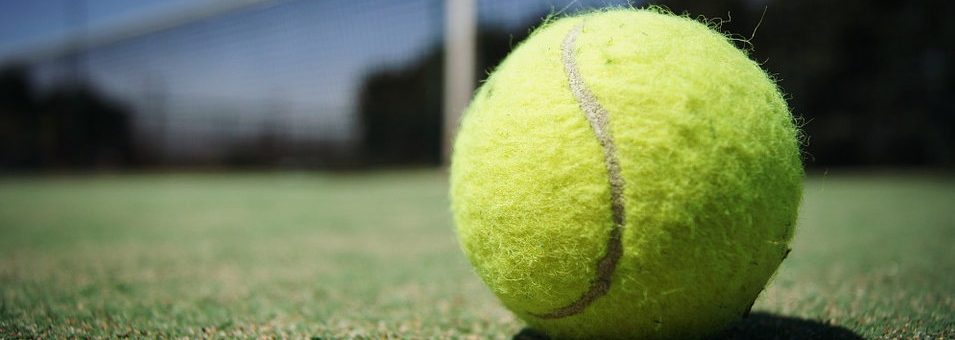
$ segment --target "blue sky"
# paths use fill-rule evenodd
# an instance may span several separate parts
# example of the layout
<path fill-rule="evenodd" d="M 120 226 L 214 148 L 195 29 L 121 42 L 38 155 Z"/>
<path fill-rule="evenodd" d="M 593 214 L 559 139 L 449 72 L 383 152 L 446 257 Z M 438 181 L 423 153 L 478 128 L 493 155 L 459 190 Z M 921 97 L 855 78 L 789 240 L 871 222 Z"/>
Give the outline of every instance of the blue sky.
<path fill-rule="evenodd" d="M 86 29 L 93 32 L 106 28 L 118 26 L 196 8 L 207 6 L 214 2 L 230 0 L 0 0 L 0 57 L 20 49 L 27 49 L 38 44 L 55 42 L 63 39 L 76 32 L 81 20 L 85 23 Z M 528 15 L 552 9 L 559 10 L 574 2 L 572 8 L 577 8 L 619 4 L 622 1 L 602 0 L 569 1 L 565 0 L 517 1 L 477 0 L 477 5 L 483 14 L 493 10 L 493 15 L 482 18 L 506 25 L 512 25 L 526 20 Z M 79 15 L 70 11 L 79 8 L 85 9 L 85 15 Z"/>
<path fill-rule="evenodd" d="M 64 38 L 77 29 L 80 16 L 75 13 L 70 13 L 72 9 L 85 7 L 85 19 L 88 29 L 97 29 L 131 22 L 160 15 L 164 13 L 186 10 L 192 7 L 207 5 L 215 0 L 10 0 L 0 0 L 0 55 L 4 55 L 17 49 L 27 48 L 38 43 L 55 41 Z"/>

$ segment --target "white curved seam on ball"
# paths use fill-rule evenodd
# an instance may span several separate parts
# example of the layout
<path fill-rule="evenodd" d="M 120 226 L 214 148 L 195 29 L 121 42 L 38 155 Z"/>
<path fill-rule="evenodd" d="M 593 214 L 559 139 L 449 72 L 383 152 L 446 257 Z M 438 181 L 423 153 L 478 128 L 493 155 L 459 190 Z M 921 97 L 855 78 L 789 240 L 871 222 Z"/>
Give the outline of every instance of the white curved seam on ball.
<path fill-rule="evenodd" d="M 574 54 L 576 39 L 582 31 L 584 24 L 583 22 L 574 27 L 566 36 L 561 46 L 562 61 L 571 91 L 580 108 L 584 112 L 597 139 L 603 150 L 605 167 L 608 172 L 608 179 L 610 187 L 612 218 L 613 223 L 606 247 L 606 252 L 597 264 L 597 275 L 591 283 L 589 289 L 585 292 L 575 301 L 570 304 L 542 314 L 531 314 L 539 318 L 548 319 L 555 319 L 573 315 L 581 312 L 598 298 L 609 292 L 612 275 L 623 252 L 622 239 L 622 230 L 625 222 L 623 192 L 624 188 L 624 183 L 613 137 L 610 131 L 608 111 L 602 107 L 592 92 L 588 89 L 579 72 Z"/>

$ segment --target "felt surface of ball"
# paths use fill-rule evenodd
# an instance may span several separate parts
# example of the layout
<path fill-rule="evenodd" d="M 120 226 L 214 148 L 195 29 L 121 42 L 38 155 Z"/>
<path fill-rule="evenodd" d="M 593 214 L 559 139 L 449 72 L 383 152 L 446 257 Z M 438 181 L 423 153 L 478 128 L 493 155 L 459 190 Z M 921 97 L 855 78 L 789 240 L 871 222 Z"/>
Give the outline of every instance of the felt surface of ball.
<path fill-rule="evenodd" d="M 697 337 L 716 333 L 748 311 L 789 250 L 801 194 L 803 172 L 796 126 L 779 89 L 763 70 L 724 36 L 701 22 L 657 10 L 616 9 L 546 22 L 502 62 L 477 92 L 461 121 L 451 164 L 451 198 L 459 241 L 475 270 L 506 307 L 536 329 L 558 338 L 630 337 L 651 338 Z"/>

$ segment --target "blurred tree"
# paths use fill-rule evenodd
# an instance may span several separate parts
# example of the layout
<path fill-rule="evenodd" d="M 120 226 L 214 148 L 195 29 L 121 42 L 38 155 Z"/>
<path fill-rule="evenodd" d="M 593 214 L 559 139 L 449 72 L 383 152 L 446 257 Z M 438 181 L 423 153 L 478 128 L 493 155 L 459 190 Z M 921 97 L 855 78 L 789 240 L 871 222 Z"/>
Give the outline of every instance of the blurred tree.
<path fill-rule="evenodd" d="M 40 164 L 40 160 L 37 140 L 38 134 L 38 123 L 35 109 L 37 105 L 30 87 L 26 68 L 18 65 L 11 65 L 0 70 L 0 167 L 29 166 L 36 166 Z"/>
<path fill-rule="evenodd" d="M 955 97 L 955 22 L 949 18 L 955 11 L 955 2 L 936 0 L 902 2 L 851 0 L 836 1 L 818 0 L 725 0 L 705 1 L 671 0 L 657 2 L 677 12 L 686 12 L 710 18 L 724 17 L 723 30 L 751 40 L 747 43 L 739 42 L 740 47 L 752 49 L 751 56 L 777 77 L 796 115 L 802 117 L 806 136 L 807 166 L 877 165 L 882 166 L 955 165 L 955 103 L 948 99 Z"/>
<path fill-rule="evenodd" d="M 100 95 L 88 86 L 76 85 L 54 89 L 48 94 L 38 98 L 33 93 L 26 69 L 19 67 L 8 67 L 0 72 L 0 166 L 7 168 L 52 167 L 95 167 L 131 165 L 135 159 L 132 151 L 128 110 Z"/>
<path fill-rule="evenodd" d="M 392 163 L 420 163 L 436 165 L 441 161 L 442 96 L 443 47 L 437 45 L 423 57 L 410 65 L 380 70 L 369 75 L 364 82 L 360 99 L 360 115 L 363 134 L 363 151 L 367 161 L 373 164 Z M 526 38 L 528 29 L 517 34 L 500 30 L 483 30 L 478 33 L 477 70 L 485 72 L 477 78 L 482 79 L 507 55 L 515 43 Z"/>
<path fill-rule="evenodd" d="M 360 120 L 362 127 L 363 152 L 368 163 L 375 164 L 400 163 L 412 163 L 439 164 L 440 160 L 442 117 L 441 113 L 442 69 L 443 56 L 440 48 L 436 48 L 410 66 L 381 70 L 370 75 L 364 81 L 360 96 Z"/>
<path fill-rule="evenodd" d="M 128 165 L 133 159 L 131 149 L 131 137 L 127 109 L 100 96 L 89 87 L 79 86 L 56 89 L 39 106 L 40 126 L 40 141 L 45 164 L 57 167 L 94 167 Z"/>

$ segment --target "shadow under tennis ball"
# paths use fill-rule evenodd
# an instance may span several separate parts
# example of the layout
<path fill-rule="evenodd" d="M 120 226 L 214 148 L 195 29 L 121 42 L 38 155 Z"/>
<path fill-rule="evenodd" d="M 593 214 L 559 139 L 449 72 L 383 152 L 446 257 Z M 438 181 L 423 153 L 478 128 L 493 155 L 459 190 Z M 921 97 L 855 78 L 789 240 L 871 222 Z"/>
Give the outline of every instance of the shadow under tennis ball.
<path fill-rule="evenodd" d="M 735 323 L 722 333 L 709 339 L 837 339 L 864 339 L 863 337 L 846 328 L 817 321 L 776 315 L 768 313 L 754 312 L 747 317 Z M 541 332 L 529 328 L 525 328 L 513 336 L 513 340 L 539 340 L 550 339 Z"/>

